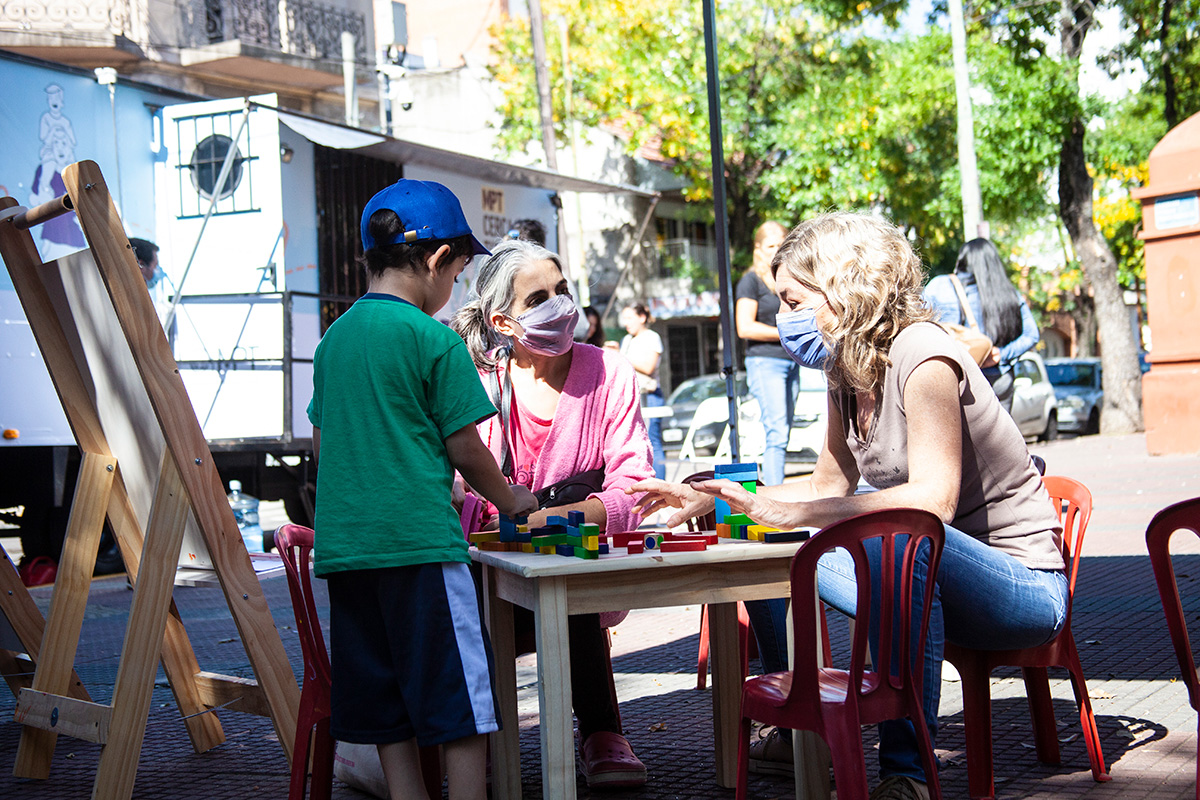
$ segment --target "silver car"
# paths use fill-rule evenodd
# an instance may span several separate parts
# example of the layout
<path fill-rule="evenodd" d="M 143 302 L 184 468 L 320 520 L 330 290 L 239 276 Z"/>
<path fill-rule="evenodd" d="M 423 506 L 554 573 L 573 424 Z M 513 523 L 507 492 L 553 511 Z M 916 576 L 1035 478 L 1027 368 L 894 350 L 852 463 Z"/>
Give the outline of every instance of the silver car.
<path fill-rule="evenodd" d="M 1046 360 L 1045 366 L 1057 398 L 1058 426 L 1060 430 L 1077 432 L 1081 434 L 1098 434 L 1100 430 L 1100 416 L 1103 403 L 1102 374 L 1100 358 L 1057 358 Z"/>
<path fill-rule="evenodd" d="M 1042 441 L 1049 441 L 1057 438 L 1059 421 L 1054 387 L 1049 380 L 1044 362 L 1038 353 L 1030 351 L 1021 356 L 1014 366 L 1014 383 L 1012 416 L 1021 432 L 1026 439 L 1036 438 Z"/>

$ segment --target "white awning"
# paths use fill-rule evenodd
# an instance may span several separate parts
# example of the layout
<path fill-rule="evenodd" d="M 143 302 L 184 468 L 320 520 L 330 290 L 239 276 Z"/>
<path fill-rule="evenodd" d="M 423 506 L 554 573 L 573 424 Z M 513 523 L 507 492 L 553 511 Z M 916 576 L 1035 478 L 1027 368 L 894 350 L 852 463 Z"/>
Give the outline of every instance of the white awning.
<path fill-rule="evenodd" d="M 400 164 L 415 164 L 479 178 L 486 181 L 556 191 L 630 194 L 648 198 L 658 196 L 657 192 L 645 190 L 631 185 L 577 178 L 546 169 L 519 166 L 455 152 L 321 120 L 287 111 L 277 110 L 280 121 L 311 142 L 331 148 L 351 150 L 373 158 Z"/>

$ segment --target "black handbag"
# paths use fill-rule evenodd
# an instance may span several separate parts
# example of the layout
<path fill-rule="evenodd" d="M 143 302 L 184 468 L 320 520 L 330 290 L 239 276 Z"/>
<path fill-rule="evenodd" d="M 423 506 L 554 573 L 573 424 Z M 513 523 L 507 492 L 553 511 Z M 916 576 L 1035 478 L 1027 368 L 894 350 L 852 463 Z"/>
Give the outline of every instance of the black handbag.
<path fill-rule="evenodd" d="M 600 492 L 603 488 L 605 471 L 602 467 L 578 473 L 534 492 L 539 509 L 582 502 L 592 494 Z M 488 386 L 490 399 L 497 408 L 500 417 L 501 439 L 501 471 L 511 483 L 514 470 L 512 453 L 508 439 L 512 435 L 510 413 L 512 398 L 512 387 L 508 369 L 505 369 L 505 378 L 502 385 L 496 368 L 491 373 L 491 380 Z"/>

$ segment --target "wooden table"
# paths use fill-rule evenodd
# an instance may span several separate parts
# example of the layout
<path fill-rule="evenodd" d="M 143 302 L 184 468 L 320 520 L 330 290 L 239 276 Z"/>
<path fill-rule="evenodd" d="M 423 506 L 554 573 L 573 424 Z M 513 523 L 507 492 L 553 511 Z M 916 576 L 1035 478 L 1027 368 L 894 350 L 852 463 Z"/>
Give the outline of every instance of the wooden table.
<path fill-rule="evenodd" d="M 505 729 L 492 736 L 492 788 L 494 800 L 514 800 L 521 797 L 515 658 L 512 606 L 517 605 L 533 611 L 536 632 L 543 798 L 576 798 L 576 774 L 568 650 L 567 615 L 628 609 L 708 604 L 716 773 L 717 784 L 729 788 L 735 786 L 741 683 L 736 601 L 789 596 L 788 570 L 799 543 L 723 542 L 702 552 L 602 556 L 595 561 L 548 555 L 472 550 L 472 557 L 483 566 L 486 617 L 495 654 L 497 694 Z"/>

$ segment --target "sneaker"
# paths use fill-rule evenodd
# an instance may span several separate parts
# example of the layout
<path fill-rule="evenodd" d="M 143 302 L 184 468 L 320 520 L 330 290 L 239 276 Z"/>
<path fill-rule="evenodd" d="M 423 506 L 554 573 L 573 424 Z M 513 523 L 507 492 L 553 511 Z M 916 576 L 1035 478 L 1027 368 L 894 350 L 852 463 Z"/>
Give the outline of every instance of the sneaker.
<path fill-rule="evenodd" d="M 926 783 L 917 780 L 908 776 L 898 775 L 892 775 L 884 779 L 870 794 L 870 800 L 929 800 L 930 795 Z"/>
<path fill-rule="evenodd" d="M 793 777 L 794 771 L 793 750 L 791 741 L 785 739 L 779 728 L 772 728 L 769 734 L 762 736 L 760 730 L 760 738 L 750 743 L 748 768 L 750 773 Z"/>

